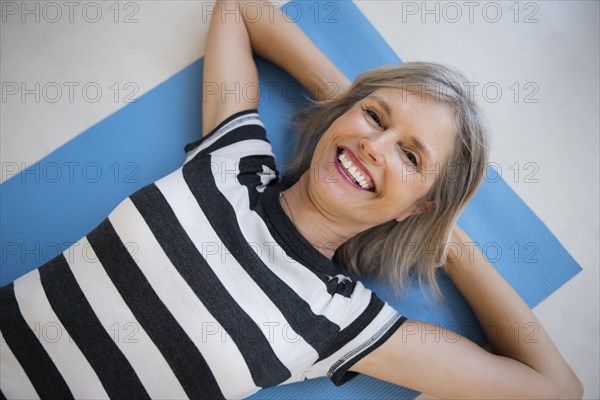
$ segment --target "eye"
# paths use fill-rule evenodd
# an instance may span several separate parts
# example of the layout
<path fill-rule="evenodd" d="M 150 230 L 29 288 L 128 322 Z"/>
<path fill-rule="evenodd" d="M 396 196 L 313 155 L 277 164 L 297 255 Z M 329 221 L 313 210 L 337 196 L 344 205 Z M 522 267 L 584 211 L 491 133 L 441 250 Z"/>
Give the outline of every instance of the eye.
<path fill-rule="evenodd" d="M 380 127 L 384 126 L 383 125 L 382 120 L 378 113 L 373 110 L 369 109 L 365 109 L 365 111 L 372 120 Z"/>
<path fill-rule="evenodd" d="M 405 151 L 405 153 L 407 157 L 413 165 L 418 166 L 418 160 L 417 156 L 413 153 L 409 151 Z"/>

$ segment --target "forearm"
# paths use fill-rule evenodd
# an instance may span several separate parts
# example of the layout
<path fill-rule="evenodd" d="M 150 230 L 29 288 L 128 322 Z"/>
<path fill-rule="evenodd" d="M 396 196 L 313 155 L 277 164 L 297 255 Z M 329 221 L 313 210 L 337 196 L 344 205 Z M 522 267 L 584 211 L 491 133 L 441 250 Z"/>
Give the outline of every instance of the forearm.
<path fill-rule="evenodd" d="M 249 34 L 253 50 L 256 54 L 277 65 L 289 73 L 297 80 L 318 100 L 322 101 L 333 97 L 350 87 L 350 82 L 304 33 L 296 24 L 285 16 L 280 9 L 273 4 L 261 1 L 239 1 L 239 7 Z M 232 7 L 231 3 L 226 7 Z"/>
<path fill-rule="evenodd" d="M 460 244 L 462 252 L 448 256 L 447 269 L 450 277 L 466 299 L 474 311 L 494 352 L 521 362 L 536 370 L 542 374 L 553 379 L 556 384 L 568 386 L 578 381 L 570 368 L 560 354 L 547 333 L 527 305 L 516 292 L 503 278 L 474 245 L 468 235 L 461 230 L 455 230 L 452 241 Z"/>

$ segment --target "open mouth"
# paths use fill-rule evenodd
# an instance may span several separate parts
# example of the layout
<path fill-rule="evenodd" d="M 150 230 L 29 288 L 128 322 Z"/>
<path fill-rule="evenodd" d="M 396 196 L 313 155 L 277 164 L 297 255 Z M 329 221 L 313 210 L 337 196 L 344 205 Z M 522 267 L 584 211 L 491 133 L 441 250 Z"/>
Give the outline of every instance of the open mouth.
<path fill-rule="evenodd" d="M 337 164 L 341 170 L 351 183 L 358 188 L 361 189 L 372 192 L 374 192 L 374 185 L 368 174 L 363 171 L 352 161 L 350 156 L 348 156 L 343 148 L 338 148 L 337 157 L 338 162 Z"/>

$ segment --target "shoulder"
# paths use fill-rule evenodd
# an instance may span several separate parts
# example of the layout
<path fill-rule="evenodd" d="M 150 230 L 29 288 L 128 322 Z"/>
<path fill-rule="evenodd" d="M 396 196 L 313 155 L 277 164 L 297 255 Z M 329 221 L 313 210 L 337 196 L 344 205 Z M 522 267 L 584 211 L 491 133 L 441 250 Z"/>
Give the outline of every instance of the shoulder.
<path fill-rule="evenodd" d="M 249 109 L 234 113 L 228 117 L 201 139 L 186 145 L 184 149 L 186 153 L 186 162 L 200 153 L 212 153 L 227 146 L 244 141 L 253 140 L 269 143 L 266 134 L 265 127 L 260 117 L 257 109 Z"/>

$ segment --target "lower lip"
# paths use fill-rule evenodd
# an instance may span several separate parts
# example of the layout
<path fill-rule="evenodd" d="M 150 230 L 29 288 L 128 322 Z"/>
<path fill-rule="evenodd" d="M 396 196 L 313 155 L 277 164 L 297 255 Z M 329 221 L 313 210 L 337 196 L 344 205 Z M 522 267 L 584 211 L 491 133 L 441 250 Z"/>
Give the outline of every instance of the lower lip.
<path fill-rule="evenodd" d="M 340 176 L 342 176 L 345 181 L 349 183 L 353 187 L 366 192 L 370 192 L 370 191 L 363 188 L 349 178 L 346 173 L 342 168 L 343 168 L 340 164 L 340 162 L 338 158 L 337 159 L 338 155 L 337 153 L 334 162 Z"/>

